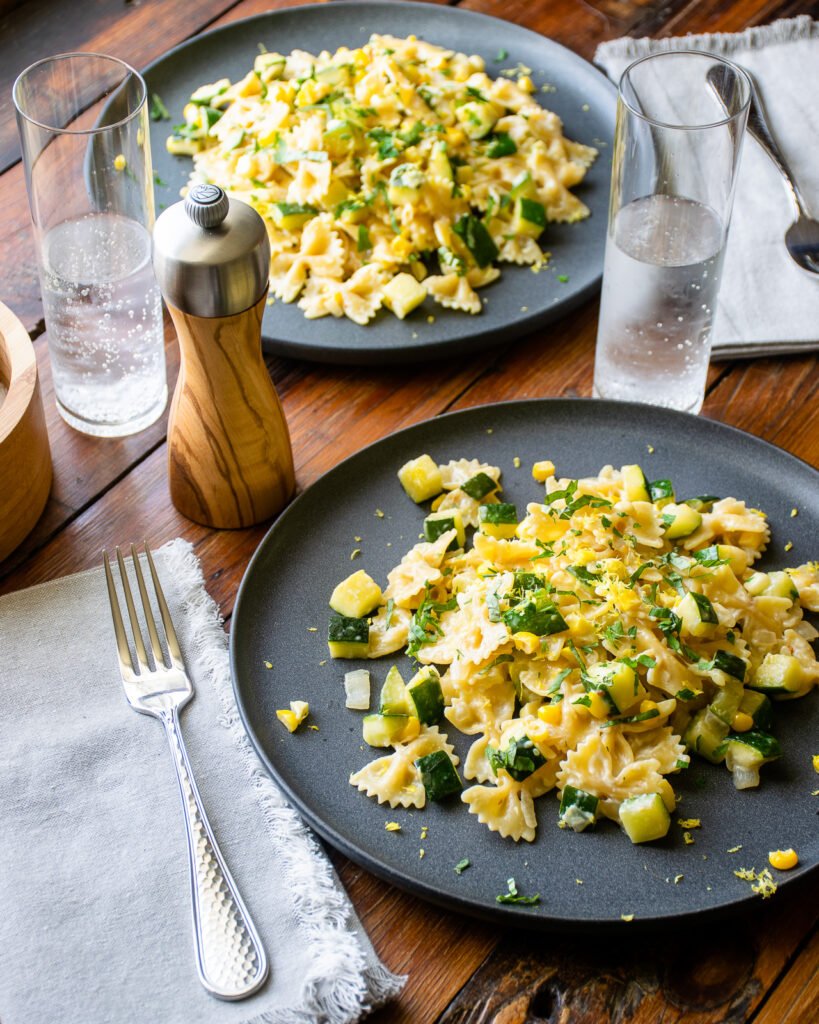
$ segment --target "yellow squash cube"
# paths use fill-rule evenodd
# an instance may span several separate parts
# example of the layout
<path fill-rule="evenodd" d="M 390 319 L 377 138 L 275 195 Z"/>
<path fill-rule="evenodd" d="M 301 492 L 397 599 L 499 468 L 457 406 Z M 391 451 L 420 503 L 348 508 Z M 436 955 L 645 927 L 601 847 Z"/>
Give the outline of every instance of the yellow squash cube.
<path fill-rule="evenodd" d="M 362 618 L 374 610 L 381 603 L 382 592 L 378 584 L 362 569 L 349 576 L 335 587 L 329 602 L 331 609 L 348 618 Z"/>
<path fill-rule="evenodd" d="M 621 824 L 633 843 L 650 842 L 664 837 L 668 832 L 671 821 L 670 815 L 662 796 L 658 793 L 648 793 L 629 798 L 621 804 L 619 813 Z"/>
<path fill-rule="evenodd" d="M 429 455 L 425 454 L 406 463 L 398 472 L 398 478 L 406 492 L 416 503 L 420 503 L 437 495 L 444 489 L 440 470 L 438 466 Z"/>

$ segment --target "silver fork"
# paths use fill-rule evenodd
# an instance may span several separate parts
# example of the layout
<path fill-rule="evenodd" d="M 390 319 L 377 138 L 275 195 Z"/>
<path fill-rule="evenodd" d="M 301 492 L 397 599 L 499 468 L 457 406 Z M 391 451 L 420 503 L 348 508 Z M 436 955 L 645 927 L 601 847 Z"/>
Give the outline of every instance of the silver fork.
<path fill-rule="evenodd" d="M 145 551 L 166 640 L 168 659 L 162 649 L 137 551 L 132 543 L 130 550 L 154 662 L 149 661 L 120 547 L 116 547 L 121 583 L 133 636 L 137 664 L 133 664 L 107 551 L 102 553 L 124 688 L 129 705 L 136 711 L 159 719 L 163 724 L 172 753 L 185 818 L 188 846 L 196 960 L 200 982 L 213 995 L 224 1000 L 239 1000 L 259 990 L 268 975 L 268 961 L 257 932 L 216 843 L 194 780 L 180 730 L 179 711 L 195 694 L 186 672 L 172 620 L 147 542 Z"/>

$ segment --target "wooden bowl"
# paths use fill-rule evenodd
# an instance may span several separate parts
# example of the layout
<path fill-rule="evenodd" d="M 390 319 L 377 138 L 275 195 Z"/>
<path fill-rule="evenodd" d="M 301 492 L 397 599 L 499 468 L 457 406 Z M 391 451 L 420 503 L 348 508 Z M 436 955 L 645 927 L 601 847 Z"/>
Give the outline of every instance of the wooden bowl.
<path fill-rule="evenodd" d="M 33 346 L 23 325 L 6 306 L 0 303 L 0 562 L 9 555 L 29 533 L 41 515 L 49 494 L 52 478 L 52 465 Z"/>

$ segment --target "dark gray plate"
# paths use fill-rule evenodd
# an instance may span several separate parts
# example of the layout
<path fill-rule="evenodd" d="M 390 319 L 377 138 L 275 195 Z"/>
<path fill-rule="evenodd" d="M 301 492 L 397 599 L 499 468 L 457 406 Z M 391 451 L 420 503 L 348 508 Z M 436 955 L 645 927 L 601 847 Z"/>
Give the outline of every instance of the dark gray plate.
<path fill-rule="evenodd" d="M 329 596 L 335 584 L 359 567 L 383 584 L 386 574 L 418 537 L 425 511 L 406 498 L 395 472 L 407 460 L 427 451 L 437 461 L 473 456 L 503 467 L 504 494 L 520 508 L 543 493 L 529 474 L 534 460 L 551 457 L 562 475 L 592 475 L 604 464 L 642 463 L 650 478 L 672 478 L 681 497 L 705 493 L 737 496 L 768 512 L 774 538 L 762 566 L 794 565 L 816 557 L 819 532 L 819 472 L 755 437 L 709 420 L 646 406 L 601 401 L 548 400 L 499 404 L 444 416 L 394 434 L 347 459 L 302 494 L 270 530 L 251 562 L 239 591 L 231 632 L 231 661 L 239 710 L 258 753 L 289 798 L 320 835 L 357 862 L 404 889 L 470 913 L 538 924 L 585 927 L 620 921 L 621 913 L 647 923 L 759 902 L 733 870 L 767 866 L 768 851 L 793 846 L 802 858 L 799 869 L 777 877 L 787 886 L 819 863 L 816 789 L 819 782 L 811 763 L 819 721 L 819 697 L 777 704 L 775 729 L 785 751 L 782 760 L 764 768 L 761 788 L 737 794 L 726 769 L 699 762 L 673 780 L 682 800 L 678 816 L 701 818 L 694 845 L 685 845 L 676 822 L 665 841 L 634 847 L 616 825 L 606 822 L 583 835 L 557 829 L 557 800 L 550 794 L 536 802 L 539 826 L 535 843 L 514 843 L 486 830 L 459 800 L 411 812 L 379 805 L 348 785 L 348 776 L 379 753 L 361 746 L 361 713 L 344 709 L 343 673 L 357 667 L 370 668 L 375 695 L 393 661 L 409 679 L 410 660 L 391 657 L 364 663 L 329 660 L 325 639 Z M 309 700 L 315 731 L 303 728 L 291 737 L 277 721 L 274 711 L 294 699 Z M 528 909 L 495 903 L 511 875 L 523 893 L 541 893 L 541 905 Z M 450 726 L 447 731 L 462 758 L 472 740 Z M 459 877 L 452 868 L 464 856 L 473 865 Z M 401 832 L 385 832 L 386 821 L 399 821 Z M 429 826 L 428 837 L 420 841 L 421 825 Z"/>
<path fill-rule="evenodd" d="M 542 243 L 554 255 L 548 269 L 535 276 L 529 269 L 503 265 L 502 279 L 483 291 L 489 301 L 482 314 L 475 317 L 442 308 L 429 299 L 404 322 L 383 311 L 365 328 L 345 319 L 306 320 L 297 305 L 278 302 L 266 309 L 262 331 L 269 350 L 287 356 L 340 363 L 387 364 L 469 352 L 528 333 L 573 308 L 597 291 L 601 279 L 607 212 L 616 91 L 608 80 L 583 59 L 561 46 L 530 31 L 490 17 L 453 8 L 417 3 L 372 2 L 324 4 L 278 11 L 234 23 L 183 43 L 144 70 L 150 93 L 159 93 L 171 112 L 174 123 L 181 121 L 183 107 L 194 87 L 226 75 L 234 81 L 251 67 L 260 43 L 285 54 L 296 47 L 311 51 L 363 44 L 374 31 L 402 36 L 413 33 L 435 43 L 485 57 L 490 76 L 521 62 L 531 69 L 536 86 L 553 85 L 557 91 L 538 94 L 541 102 L 562 117 L 568 137 L 599 147 L 601 153 L 578 192 L 593 214 L 579 225 L 550 225 Z M 193 165 L 189 159 L 169 156 L 164 146 L 171 122 L 152 122 L 151 139 L 154 168 L 165 185 L 156 188 L 157 208 L 176 201 Z M 509 56 L 500 61 L 495 59 L 503 49 Z M 436 316 L 433 324 L 426 323 L 429 314 Z M 569 277 L 563 284 L 557 275 Z"/>

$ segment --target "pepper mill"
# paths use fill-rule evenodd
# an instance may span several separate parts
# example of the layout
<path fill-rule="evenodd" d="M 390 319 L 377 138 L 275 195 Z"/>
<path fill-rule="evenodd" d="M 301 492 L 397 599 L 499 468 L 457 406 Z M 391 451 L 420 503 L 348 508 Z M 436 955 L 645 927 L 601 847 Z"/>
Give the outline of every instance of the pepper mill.
<path fill-rule="evenodd" d="M 261 324 L 268 289 L 270 248 L 264 221 L 249 205 L 228 197 L 217 185 L 193 185 L 184 199 L 165 210 L 156 221 L 153 237 L 153 261 L 155 274 L 179 338 L 181 367 L 170 411 L 168 430 L 168 467 L 171 498 L 177 509 L 190 520 L 215 528 L 242 528 L 258 523 L 278 513 L 293 495 L 295 485 L 292 449 L 282 407 L 261 355 Z"/>

